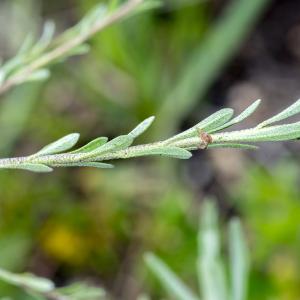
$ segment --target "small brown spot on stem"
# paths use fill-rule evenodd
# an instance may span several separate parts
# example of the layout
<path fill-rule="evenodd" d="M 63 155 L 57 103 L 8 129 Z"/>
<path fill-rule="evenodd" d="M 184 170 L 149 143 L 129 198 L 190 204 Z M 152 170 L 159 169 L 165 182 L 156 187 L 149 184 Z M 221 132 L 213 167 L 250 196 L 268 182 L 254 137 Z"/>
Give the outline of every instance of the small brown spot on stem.
<path fill-rule="evenodd" d="M 213 141 L 212 136 L 209 134 L 200 129 L 198 129 L 198 135 L 200 139 L 200 142 L 199 149 L 206 149 L 208 145 L 212 143 Z"/>

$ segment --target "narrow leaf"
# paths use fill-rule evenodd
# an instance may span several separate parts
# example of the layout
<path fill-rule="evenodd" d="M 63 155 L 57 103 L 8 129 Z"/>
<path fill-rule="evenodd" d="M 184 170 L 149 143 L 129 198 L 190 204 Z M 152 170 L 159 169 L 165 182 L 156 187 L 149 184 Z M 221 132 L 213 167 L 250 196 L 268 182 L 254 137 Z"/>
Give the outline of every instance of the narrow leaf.
<path fill-rule="evenodd" d="M 55 291 L 58 295 L 63 296 L 60 298 L 64 299 L 81 300 L 98 300 L 103 299 L 106 295 L 105 291 L 103 289 L 96 287 L 89 286 L 84 283 L 74 283 L 72 285 L 56 289 Z"/>
<path fill-rule="evenodd" d="M 20 165 L 19 165 L 15 167 L 10 167 L 13 168 L 22 169 L 34 172 L 40 173 L 44 173 L 53 171 L 53 169 L 43 164 L 29 163 L 25 163 Z"/>
<path fill-rule="evenodd" d="M 26 37 L 19 50 L 17 54 L 17 56 L 20 56 L 28 52 L 32 47 L 34 43 L 34 39 L 32 33 L 29 33 Z"/>
<path fill-rule="evenodd" d="M 257 128 L 260 128 L 265 127 L 273 123 L 278 122 L 294 115 L 300 113 L 300 99 L 293 104 L 278 114 L 264 121 L 258 125 L 257 124 Z"/>
<path fill-rule="evenodd" d="M 168 142 L 171 142 L 186 138 L 192 137 L 198 134 L 198 131 L 202 130 L 208 133 L 212 132 L 214 129 L 219 127 L 225 123 L 231 118 L 233 114 L 233 110 L 229 108 L 224 108 L 211 115 L 191 128 L 169 139 Z"/>
<path fill-rule="evenodd" d="M 225 109 L 222 109 L 213 114 L 201 122 L 196 125 L 195 127 L 203 130 L 209 133 L 215 129 L 213 128 L 216 128 L 222 125 L 226 122 L 232 117 L 234 112 L 232 109 L 228 108 L 223 108 Z"/>
<path fill-rule="evenodd" d="M 44 50 L 49 45 L 53 38 L 55 31 L 55 24 L 53 21 L 49 20 L 47 21 L 46 21 L 44 25 L 43 32 L 39 41 L 37 42 L 36 47 L 40 48 L 38 49 L 40 50 Z"/>
<path fill-rule="evenodd" d="M 244 237 L 239 219 L 235 218 L 236 219 L 231 220 L 229 226 L 229 246 L 230 262 L 231 284 L 231 300 L 247 300 L 247 288 L 249 268 L 249 264 L 248 251 Z"/>
<path fill-rule="evenodd" d="M 129 133 L 134 139 L 146 131 L 150 126 L 156 117 L 152 116 L 146 119 L 137 126 Z"/>
<path fill-rule="evenodd" d="M 171 296 L 178 300 L 200 300 L 177 276 L 165 263 L 152 253 L 147 253 L 145 256 L 145 261 L 148 266 Z"/>
<path fill-rule="evenodd" d="M 296 139 L 300 137 L 300 122 L 290 124 L 273 126 L 264 128 L 255 128 L 237 131 L 215 134 L 213 138 L 215 142 L 233 142 L 237 141 L 244 142 L 249 142 L 272 141 L 282 141 L 287 140 Z"/>
<path fill-rule="evenodd" d="M 150 149 L 144 148 L 146 149 L 142 149 L 134 155 L 135 157 L 140 156 L 156 155 L 160 155 L 170 157 L 181 159 L 188 159 L 192 156 L 191 152 L 188 151 L 184 149 L 177 147 L 161 147 L 163 148 Z"/>
<path fill-rule="evenodd" d="M 201 223 L 198 238 L 198 277 L 201 288 L 203 299 L 208 300 L 217 300 L 221 299 L 224 300 L 228 299 L 227 294 L 224 266 L 221 259 L 220 248 L 221 243 L 218 225 L 218 216 L 217 209 L 214 203 L 210 201 L 204 203 L 201 219 Z"/>
<path fill-rule="evenodd" d="M 260 105 L 261 101 L 262 100 L 258 99 L 243 111 L 242 113 L 231 120 L 223 125 L 219 127 L 214 129 L 213 132 L 219 131 L 225 128 L 229 127 L 242 121 L 247 118 L 252 114 L 253 114 L 259 105 Z"/>
<path fill-rule="evenodd" d="M 215 144 L 210 144 L 209 143 L 208 148 L 230 148 L 247 149 L 254 150 L 258 149 L 258 147 L 254 145 L 247 144 L 229 143 L 213 143 Z"/>
<path fill-rule="evenodd" d="M 24 82 L 27 81 L 25 82 L 34 81 L 42 81 L 48 79 L 50 76 L 50 71 L 47 69 L 41 69 L 33 73 L 24 80 Z"/>
<path fill-rule="evenodd" d="M 75 163 L 72 163 L 58 164 L 54 166 L 63 167 L 87 167 L 102 168 L 114 168 L 114 166 L 112 164 L 96 162 L 79 162 Z"/>
<path fill-rule="evenodd" d="M 15 274 L 2 269 L 0 269 L 0 279 L 8 283 L 21 287 L 25 287 L 31 290 L 44 293 L 51 292 L 55 287 L 52 281 L 49 280 L 45 278 L 38 277 L 32 274 L 27 273 L 23 274 Z"/>
<path fill-rule="evenodd" d="M 53 154 L 65 151 L 73 147 L 77 142 L 80 136 L 78 133 L 74 133 L 67 135 L 60 139 L 44 147 L 33 156 L 37 156 Z"/>
<path fill-rule="evenodd" d="M 91 29 L 91 28 L 95 22 L 100 20 L 104 18 L 107 14 L 107 6 L 102 3 L 101 3 L 96 6 L 89 12 L 85 15 L 81 21 L 76 25 L 76 29 L 78 29 L 80 34 L 87 34 Z"/>
<path fill-rule="evenodd" d="M 122 135 L 113 139 L 102 146 L 91 152 L 94 153 L 103 153 L 111 151 L 115 151 L 122 150 L 127 148 L 132 144 L 134 139 L 129 135 Z"/>
<path fill-rule="evenodd" d="M 82 147 L 76 150 L 71 152 L 72 153 L 85 153 L 90 152 L 104 145 L 108 140 L 108 138 L 106 137 L 98 137 Z"/>
<path fill-rule="evenodd" d="M 63 56 L 60 59 L 60 61 L 62 61 L 68 57 L 71 56 L 82 55 L 88 53 L 90 50 L 90 46 L 87 44 L 82 44 L 78 46 L 74 48 L 73 48 L 69 51 Z"/>

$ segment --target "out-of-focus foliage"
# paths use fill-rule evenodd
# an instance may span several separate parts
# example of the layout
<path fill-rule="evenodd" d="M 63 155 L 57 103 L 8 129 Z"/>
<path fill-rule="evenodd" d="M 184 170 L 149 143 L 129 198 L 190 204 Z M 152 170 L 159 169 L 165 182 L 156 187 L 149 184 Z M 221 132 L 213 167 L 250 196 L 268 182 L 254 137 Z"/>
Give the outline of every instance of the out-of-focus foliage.
<path fill-rule="evenodd" d="M 252 278 L 252 297 L 256 299 L 264 299 L 268 296 L 272 295 L 277 298 L 296 299 L 300 294 L 299 284 L 300 280 L 300 243 L 299 234 L 300 230 L 299 219 L 300 212 L 299 197 L 299 180 L 300 172 L 297 164 L 292 159 L 287 159 L 272 167 L 267 169 L 260 166 L 256 166 L 251 168 L 240 187 L 237 188 L 235 197 L 236 203 L 241 209 L 250 231 L 251 232 L 252 256 L 254 263 Z"/>
<path fill-rule="evenodd" d="M 218 213 L 213 201 L 208 201 L 204 204 L 200 219 L 200 226 L 198 234 L 198 248 L 197 263 L 195 263 L 199 282 L 200 293 L 196 293 L 191 289 L 158 257 L 151 253 L 145 254 L 145 259 L 148 266 L 171 297 L 180 300 L 197 300 L 201 299 L 208 300 L 221 300 L 219 299 L 242 300 L 247 299 L 247 294 L 249 263 L 248 250 L 239 219 L 235 218 L 230 221 L 228 233 L 229 263 L 222 258 L 221 251 L 222 238 L 218 222 Z M 229 270 L 229 278 L 227 278 L 225 270 L 226 265 Z"/>

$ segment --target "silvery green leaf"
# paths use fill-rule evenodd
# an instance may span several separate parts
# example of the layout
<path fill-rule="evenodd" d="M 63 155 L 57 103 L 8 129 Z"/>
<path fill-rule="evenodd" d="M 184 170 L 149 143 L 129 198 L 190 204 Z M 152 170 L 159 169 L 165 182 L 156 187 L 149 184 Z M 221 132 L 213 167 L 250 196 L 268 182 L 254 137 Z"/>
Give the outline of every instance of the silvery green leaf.
<path fill-rule="evenodd" d="M 264 128 L 255 128 L 237 131 L 215 134 L 214 137 L 214 142 L 231 142 L 238 141 L 243 142 L 243 141 L 247 142 L 274 141 L 281 141 L 295 139 L 300 137 L 300 122 L 298 122 L 289 124 L 273 126 Z"/>
<path fill-rule="evenodd" d="M 71 152 L 72 153 L 83 153 L 90 152 L 104 145 L 108 140 L 108 138 L 106 137 L 98 137 L 82 147 L 76 150 Z"/>
<path fill-rule="evenodd" d="M 133 129 L 129 134 L 131 136 L 135 139 L 137 137 L 146 131 L 151 125 L 155 118 L 156 117 L 152 116 L 146 119 Z"/>
<path fill-rule="evenodd" d="M 215 144 L 210 144 L 206 147 L 209 148 L 230 148 L 247 149 L 254 150 L 258 149 L 258 147 L 254 145 L 245 144 L 231 143 L 213 143 Z"/>
<path fill-rule="evenodd" d="M 26 53 L 31 49 L 34 44 L 34 39 L 32 33 L 29 33 L 26 37 L 19 50 L 17 54 L 17 56 L 20 56 Z"/>
<path fill-rule="evenodd" d="M 59 164 L 56 166 L 63 167 L 86 167 L 103 168 L 107 169 L 110 168 L 114 168 L 114 166 L 112 164 L 96 162 L 76 162 L 78 163 L 73 163 Z"/>
<path fill-rule="evenodd" d="M 105 15 L 106 17 L 107 7 L 102 3 L 95 7 L 89 12 L 85 15 L 83 19 L 76 25 L 76 29 L 78 29 L 80 33 L 80 34 L 84 34 L 88 33 L 95 22 L 101 20 Z"/>
<path fill-rule="evenodd" d="M 68 135 L 67 135 L 60 139 L 44 147 L 33 156 L 49 155 L 65 151 L 73 147 L 77 142 L 80 136 L 78 133 L 73 133 Z"/>
<path fill-rule="evenodd" d="M 23 164 L 15 166 L 10 168 L 14 168 L 26 170 L 39 173 L 43 173 L 52 172 L 53 170 L 53 169 L 43 164 L 33 163 L 23 163 Z"/>
<path fill-rule="evenodd" d="M 27 273 L 21 274 L 15 274 L 2 269 L 0 269 L 0 279 L 8 283 L 21 287 L 25 287 L 31 290 L 44 293 L 51 292 L 55 287 L 53 282 L 45 278 L 38 277 L 32 274 Z"/>
<path fill-rule="evenodd" d="M 233 110 L 229 108 L 224 108 L 211 115 L 191 128 L 183 132 L 168 140 L 170 142 L 172 142 L 180 139 L 192 137 L 198 134 L 198 131 L 202 130 L 208 133 L 212 132 L 215 128 L 219 127 L 225 123 L 231 118 L 233 114 Z"/>
<path fill-rule="evenodd" d="M 299 113 L 300 111 L 300 99 L 293 104 L 278 114 L 264 121 L 258 125 L 257 124 L 257 128 L 260 128 L 265 127 L 273 123 L 278 122 L 294 115 Z"/>
<path fill-rule="evenodd" d="M 207 118 L 195 126 L 195 127 L 203 130 L 208 133 L 212 132 L 214 129 L 222 125 L 226 122 L 232 117 L 234 112 L 233 109 L 227 108 L 225 108 L 218 111 Z"/>
<path fill-rule="evenodd" d="M 247 300 L 247 285 L 249 273 L 249 259 L 248 250 L 239 219 L 235 218 L 230 221 L 229 226 L 229 244 L 230 264 L 231 286 L 231 300 Z"/>
<path fill-rule="evenodd" d="M 39 40 L 33 48 L 32 51 L 32 53 L 36 54 L 40 53 L 46 49 L 48 47 L 52 40 L 55 32 L 55 23 L 52 21 L 48 21 L 50 20 L 46 21 L 44 25 L 42 34 Z"/>
<path fill-rule="evenodd" d="M 228 122 L 223 125 L 219 127 L 214 129 L 213 132 L 219 131 L 225 128 L 229 127 L 242 121 L 254 113 L 254 112 L 260 104 L 262 100 L 258 99 L 248 107 L 240 114 Z"/>
<path fill-rule="evenodd" d="M 59 59 L 63 60 L 68 57 L 71 56 L 82 55 L 88 53 L 90 50 L 90 46 L 87 44 L 82 44 L 76 47 L 71 49 L 71 50 Z"/>
<path fill-rule="evenodd" d="M 188 151 L 184 149 L 178 147 L 174 147 L 168 146 L 169 147 L 165 147 L 153 149 L 144 149 L 138 150 L 140 151 L 135 154 L 135 157 L 139 156 L 158 155 L 176 158 L 181 159 L 188 159 L 192 156 L 191 152 Z"/>
<path fill-rule="evenodd" d="M 125 149 L 129 147 L 133 142 L 134 139 L 129 135 L 122 135 L 113 139 L 102 146 L 96 149 L 91 153 L 104 153 L 110 151 L 115 151 Z"/>
<path fill-rule="evenodd" d="M 48 79 L 50 76 L 50 71 L 47 69 L 41 69 L 33 73 L 29 76 L 27 77 L 25 81 L 27 82 L 32 81 L 42 81 Z"/>
<path fill-rule="evenodd" d="M 75 283 L 71 285 L 66 287 L 56 289 L 55 292 L 62 296 L 66 296 L 68 298 L 66 299 L 79 300 L 98 300 L 102 299 L 106 295 L 105 291 L 101 288 L 89 286 L 84 283 Z"/>
<path fill-rule="evenodd" d="M 217 300 L 221 299 L 224 300 L 228 299 L 228 296 L 226 283 L 224 266 L 221 259 L 221 240 L 218 225 L 218 216 L 217 209 L 214 203 L 210 201 L 206 201 L 203 206 L 203 211 L 201 215 L 201 223 L 198 238 L 198 277 L 201 288 L 203 299 L 210 300 Z"/>
<path fill-rule="evenodd" d="M 147 265 L 159 280 L 163 286 L 168 292 L 172 298 L 180 300 L 200 300 L 183 282 L 164 262 L 152 253 L 147 253 L 144 257 Z"/>
<path fill-rule="evenodd" d="M 12 72 L 17 70 L 22 64 L 24 59 L 21 55 L 17 56 L 16 56 L 4 63 L 1 69 L 4 73 L 7 78 Z"/>

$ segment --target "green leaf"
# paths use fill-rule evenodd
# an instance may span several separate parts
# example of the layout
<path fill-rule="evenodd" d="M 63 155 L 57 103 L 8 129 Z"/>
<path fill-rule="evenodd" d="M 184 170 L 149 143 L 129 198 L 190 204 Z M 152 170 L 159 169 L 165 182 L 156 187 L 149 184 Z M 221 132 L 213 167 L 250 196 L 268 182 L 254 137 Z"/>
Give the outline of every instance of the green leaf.
<path fill-rule="evenodd" d="M 26 170 L 39 173 L 43 173 L 52 172 L 53 170 L 53 169 L 43 164 L 31 163 L 23 163 L 23 164 L 15 166 L 10 168 L 14 168 Z"/>
<path fill-rule="evenodd" d="M 105 291 L 101 288 L 89 286 L 84 283 L 75 283 L 71 285 L 66 287 L 60 288 L 55 290 L 55 292 L 62 296 L 65 296 L 69 299 L 76 300 L 98 300 L 104 298 L 106 294 Z M 62 298 L 65 299 L 64 297 Z"/>
<path fill-rule="evenodd" d="M 231 300 L 247 300 L 247 288 L 249 268 L 249 264 L 248 249 L 244 237 L 239 219 L 235 218 L 230 221 L 229 226 L 229 245 L 230 263 L 231 285 Z"/>
<path fill-rule="evenodd" d="M 50 76 L 50 71 L 47 69 L 41 69 L 33 73 L 24 80 L 24 82 L 35 81 L 42 81 L 48 79 Z"/>
<path fill-rule="evenodd" d="M 46 48 L 48 47 L 52 40 L 55 32 L 55 24 L 53 21 L 49 20 L 44 23 L 43 32 L 40 39 L 39 40 L 36 45 L 33 49 L 33 51 L 42 51 Z"/>
<path fill-rule="evenodd" d="M 257 124 L 257 128 L 260 128 L 265 127 L 273 123 L 278 122 L 285 119 L 297 114 L 300 112 L 300 99 L 298 99 L 295 103 L 290 106 L 278 114 L 269 119 L 266 120 L 258 125 Z"/>
<path fill-rule="evenodd" d="M 45 278 L 38 277 L 34 275 L 29 273 L 19 274 L 15 274 L 2 269 L 0 269 L 0 279 L 8 283 L 21 287 L 25 287 L 33 291 L 45 293 L 53 291 L 55 287 L 53 282 Z"/>
<path fill-rule="evenodd" d="M 155 118 L 156 117 L 152 116 L 146 119 L 133 129 L 128 135 L 129 135 L 135 139 L 137 137 L 146 131 L 151 125 Z"/>
<path fill-rule="evenodd" d="M 242 121 L 254 113 L 254 112 L 260 104 L 262 100 L 258 99 L 243 111 L 242 113 L 231 120 L 223 125 L 219 127 L 214 129 L 213 132 L 219 131 L 225 128 L 229 127 Z"/>
<path fill-rule="evenodd" d="M 229 143 L 213 143 L 215 144 L 210 144 L 206 147 L 209 148 L 232 148 L 245 149 L 254 150 L 258 149 L 258 147 L 254 145 L 247 144 Z"/>
<path fill-rule="evenodd" d="M 63 61 L 65 59 L 70 56 L 82 55 L 88 53 L 90 50 L 90 46 L 87 44 L 82 44 L 78 46 L 74 48 L 73 48 L 69 51 L 63 56 L 59 59 Z"/>
<path fill-rule="evenodd" d="M 76 30 L 79 30 L 79 34 L 83 35 L 90 32 L 91 28 L 95 22 L 97 22 L 102 19 L 107 15 L 107 6 L 102 3 L 96 5 L 92 10 L 87 13 L 79 23 L 75 26 Z"/>
<path fill-rule="evenodd" d="M 278 122 L 294 115 L 300 113 L 300 99 L 293 104 L 278 114 L 268 119 L 257 125 L 257 128 L 260 128 L 265 127 L 273 123 Z"/>
<path fill-rule="evenodd" d="M 263 128 L 255 128 L 237 131 L 215 134 L 213 138 L 215 142 L 226 142 L 239 141 L 243 142 L 244 141 L 248 142 L 271 141 L 283 141 L 287 140 L 296 139 L 300 137 L 300 122 L 289 124 L 283 125 L 279 125 Z"/>
<path fill-rule="evenodd" d="M 17 56 L 20 56 L 26 53 L 33 47 L 34 43 L 34 39 L 32 33 L 29 33 L 26 37 L 19 50 L 17 54 Z"/>
<path fill-rule="evenodd" d="M 144 257 L 147 265 L 159 280 L 160 282 L 168 292 L 174 299 L 181 300 L 200 300 L 177 276 L 165 263 L 152 253 L 147 253 Z"/>
<path fill-rule="evenodd" d="M 68 135 L 67 135 L 60 139 L 44 147 L 33 156 L 49 155 L 65 151 L 73 147 L 77 142 L 80 136 L 78 133 L 73 133 Z"/>
<path fill-rule="evenodd" d="M 111 151 L 116 151 L 125 149 L 129 147 L 133 142 L 133 137 L 129 135 L 122 135 L 113 139 L 102 146 L 91 152 L 92 153 L 96 154 L 98 153 L 100 154 Z"/>
<path fill-rule="evenodd" d="M 174 158 L 183 159 L 188 159 L 192 156 L 191 152 L 188 151 L 184 149 L 177 147 L 168 147 L 170 146 L 166 147 L 151 149 L 142 149 L 136 153 L 135 152 L 135 157 L 140 156 L 156 155 L 160 155 Z"/>
<path fill-rule="evenodd" d="M 106 137 L 98 137 L 82 147 L 74 151 L 70 152 L 71 153 L 85 153 L 93 151 L 102 146 L 108 141 L 108 138 Z"/>
<path fill-rule="evenodd" d="M 203 210 L 201 218 L 201 224 L 198 236 L 198 277 L 201 288 L 203 300 L 217 300 L 221 299 L 224 300 L 228 299 L 227 294 L 224 266 L 221 259 L 220 248 L 221 243 L 220 239 L 220 235 L 218 227 L 218 216 L 217 209 L 214 203 L 210 201 L 206 201 L 203 206 Z"/>
<path fill-rule="evenodd" d="M 103 168 L 109 169 L 107 168 L 113 168 L 115 167 L 111 164 L 96 162 L 79 162 L 77 163 L 71 163 L 59 164 L 56 166 L 63 167 L 86 167 Z"/>
<path fill-rule="evenodd" d="M 195 126 L 195 127 L 203 130 L 208 133 L 212 132 L 214 129 L 222 125 L 226 122 L 232 117 L 234 112 L 233 109 L 227 108 L 225 108 L 218 111 L 207 118 Z"/>
<path fill-rule="evenodd" d="M 219 127 L 225 123 L 231 118 L 233 114 L 233 110 L 229 108 L 224 108 L 211 115 L 191 128 L 177 135 L 172 138 L 168 139 L 168 142 L 172 142 L 185 138 L 193 137 L 193 136 L 197 135 L 199 130 L 202 130 L 208 133 L 213 131 L 215 127 L 216 128 Z"/>

